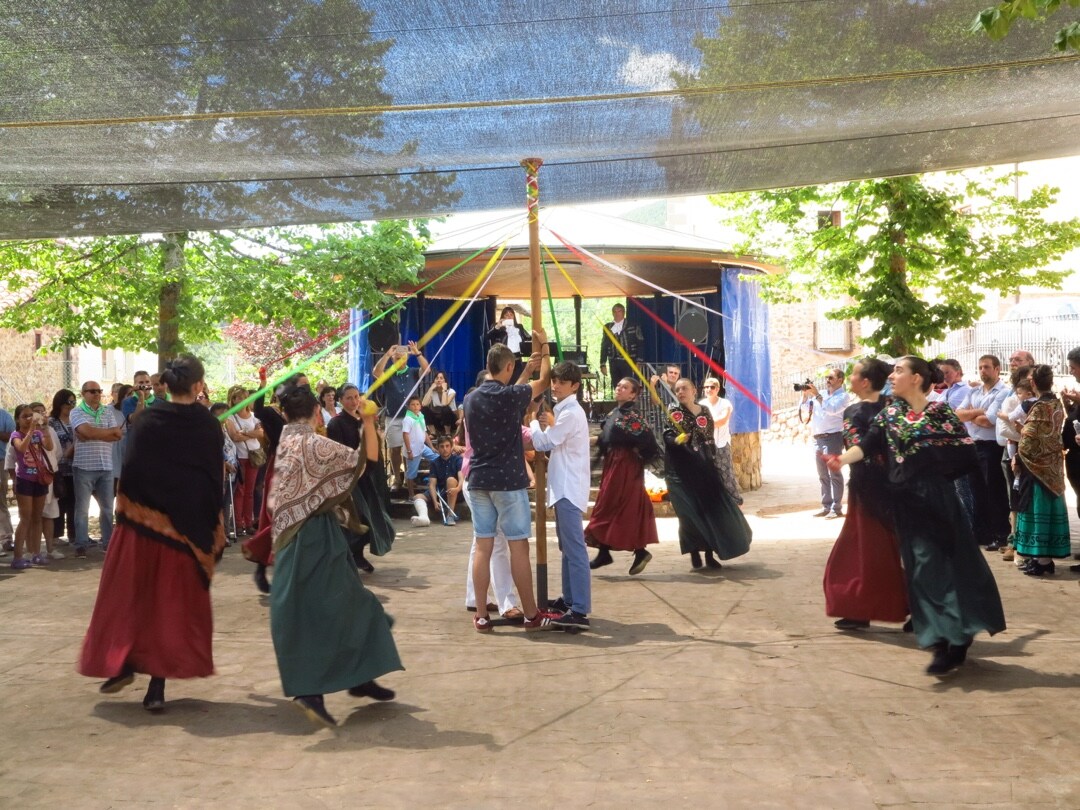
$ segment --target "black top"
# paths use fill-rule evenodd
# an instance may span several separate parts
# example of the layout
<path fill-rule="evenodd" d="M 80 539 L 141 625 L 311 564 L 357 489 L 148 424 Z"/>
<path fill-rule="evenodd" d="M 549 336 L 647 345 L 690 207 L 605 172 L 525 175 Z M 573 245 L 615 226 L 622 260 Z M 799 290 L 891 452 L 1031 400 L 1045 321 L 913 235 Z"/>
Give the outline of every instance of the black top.
<path fill-rule="evenodd" d="M 386 380 L 383 386 L 384 398 L 384 403 L 387 413 L 387 418 L 403 418 L 405 409 L 405 401 L 410 392 L 416 395 L 420 394 L 418 382 L 420 377 L 420 369 L 415 367 L 407 367 L 399 371 Z"/>
<path fill-rule="evenodd" d="M 275 455 L 281 434 L 286 422 L 277 408 L 265 404 L 265 394 L 255 400 L 253 406 L 253 414 L 263 427 L 267 441 L 267 449 L 268 455 Z"/>
<path fill-rule="evenodd" d="M 473 452 L 468 477 L 469 488 L 478 490 L 509 491 L 526 489 L 528 485 L 521 431 L 523 417 L 532 397 L 532 390 L 530 385 L 506 385 L 490 379 L 469 393 L 464 400 L 465 419 Z"/>
<path fill-rule="evenodd" d="M 343 411 L 331 419 L 326 427 L 327 436 L 335 441 L 356 450 L 360 447 L 362 420 L 354 417 L 347 412 Z"/>
<path fill-rule="evenodd" d="M 621 334 L 616 336 L 618 341 L 626 351 L 630 358 L 636 360 L 640 358 L 644 342 L 642 330 L 638 325 L 631 323 L 628 319 L 624 319 Z M 609 337 L 607 330 L 603 333 L 600 354 L 600 360 L 601 364 L 607 363 L 614 359 L 622 359 L 622 355 L 617 351 Z M 614 325 L 614 320 L 606 324 L 607 329 L 611 330 Z"/>
<path fill-rule="evenodd" d="M 181 538 L 151 532 L 141 520 L 138 531 L 189 554 L 193 551 L 183 540 L 187 540 L 204 554 L 212 553 L 223 502 L 223 435 L 221 424 L 205 407 L 196 403 L 185 405 L 164 401 L 143 413 L 130 429 L 118 491 L 131 502 L 165 515 Z"/>
<path fill-rule="evenodd" d="M 602 427 L 598 442 L 599 453 L 602 457 L 613 447 L 627 447 L 636 450 L 643 462 L 647 463 L 657 458 L 660 454 L 660 449 L 652 431 L 637 409 L 636 405 L 633 401 L 620 404 L 609 413 Z"/>
<path fill-rule="evenodd" d="M 485 336 L 489 343 L 489 346 L 498 343 L 507 344 L 507 328 L 500 323 L 487 332 Z M 520 323 L 516 323 L 516 327 L 521 341 L 523 345 L 531 340 L 531 336 Z"/>
<path fill-rule="evenodd" d="M 850 466 L 849 486 L 850 490 L 874 501 L 874 508 L 888 505 L 889 501 L 885 487 L 887 479 L 884 454 L 865 455 L 863 460 Z M 843 439 L 845 448 L 860 445 L 875 417 L 885 406 L 886 400 L 882 398 L 875 402 L 861 401 L 854 403 L 846 408 L 843 414 Z"/>

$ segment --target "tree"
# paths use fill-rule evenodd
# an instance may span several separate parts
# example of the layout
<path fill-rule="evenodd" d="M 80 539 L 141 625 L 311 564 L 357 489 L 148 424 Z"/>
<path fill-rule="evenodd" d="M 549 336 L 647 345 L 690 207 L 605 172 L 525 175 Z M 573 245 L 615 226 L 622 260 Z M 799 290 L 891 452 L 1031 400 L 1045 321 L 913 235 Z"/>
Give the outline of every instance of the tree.
<path fill-rule="evenodd" d="M 1020 200 L 1009 188 L 1016 174 L 994 174 L 988 170 L 973 174 L 954 173 L 921 177 L 911 176 L 713 197 L 713 201 L 732 212 L 731 218 L 748 240 L 738 250 L 769 256 L 788 267 L 788 273 L 767 279 L 762 289 L 771 300 L 841 298 L 851 302 L 827 314 L 832 318 L 874 319 L 881 324 L 861 341 L 873 350 L 899 356 L 918 350 L 926 341 L 943 338 L 948 331 L 973 324 L 982 313 L 983 291 L 1013 293 L 1022 285 L 1059 286 L 1067 272 L 1046 269 L 1047 264 L 1080 245 L 1080 218 L 1055 223 L 1043 219 L 1043 211 L 1054 202 L 1057 189 L 1042 187 Z M 839 225 L 820 213 L 840 210 Z"/>
<path fill-rule="evenodd" d="M 228 233 L 207 232 L 36 242 L 13 242 L 0 245 L 0 278 L 11 291 L 26 294 L 23 303 L 0 313 L 0 325 L 25 331 L 47 325 L 59 330 L 52 346 L 95 345 L 100 347 L 156 350 L 162 363 L 192 344 L 219 339 L 221 326 L 236 319 L 253 324 L 285 325 L 313 335 L 340 325 L 340 313 L 354 306 L 378 308 L 385 299 L 383 289 L 415 281 L 429 237 L 425 223 L 389 220 L 369 225 L 354 224 Z"/>
<path fill-rule="evenodd" d="M 1007 36 L 1015 22 L 1024 19 L 1041 23 L 1064 7 L 1080 8 L 1080 0 L 1005 0 L 980 12 L 970 27 L 973 33 L 984 33 L 994 40 L 1000 40 Z M 1080 51 L 1080 19 L 1060 28 L 1055 35 L 1054 46 L 1059 51 L 1073 50 Z"/>
<path fill-rule="evenodd" d="M 0 281 L 31 294 L 26 305 L 0 315 L 0 324 L 27 329 L 47 324 L 63 330 L 56 343 L 156 349 L 163 363 L 186 345 L 217 337 L 219 325 L 237 319 L 257 324 L 290 323 L 310 334 L 333 325 L 335 314 L 355 305 L 375 306 L 380 299 L 379 288 L 413 278 L 428 236 L 422 226 L 401 222 L 257 232 L 168 231 L 170 221 L 196 219 L 211 229 L 218 223 L 337 222 L 359 193 L 381 217 L 423 198 L 435 208 L 455 199 L 454 178 L 422 173 L 350 180 L 350 173 L 362 176 L 385 136 L 381 115 L 244 117 L 232 112 L 386 107 L 393 99 L 384 89 L 384 60 L 394 41 L 372 36 L 373 14 L 352 0 L 266 0 L 254 15 L 247 0 L 224 0 L 212 4 L 175 0 L 116 0 L 98 15 L 63 0 L 41 0 L 0 23 L 0 31 L 50 40 L 56 48 L 13 47 L 0 54 L 6 93 L 29 118 L 97 118 L 211 114 L 209 120 L 185 120 L 167 124 L 105 122 L 85 130 L 91 160 L 75 172 L 102 185 L 65 185 L 67 166 L 60 157 L 48 170 L 58 183 L 37 196 L 9 195 L 0 209 L 0 220 L 35 223 L 43 208 L 65 212 L 76 224 L 71 235 L 165 230 L 165 234 L 0 244 Z M 102 73 L 80 68 L 90 51 L 106 66 L 123 54 L 124 87 L 138 87 L 138 93 L 98 86 Z M 408 141 L 394 147 L 400 163 L 406 166 L 417 145 Z M 280 167 L 279 175 L 266 180 L 265 164 Z M 125 165 L 111 162 L 112 154 L 124 155 Z M 35 138 L 29 129 L 16 137 Z"/>

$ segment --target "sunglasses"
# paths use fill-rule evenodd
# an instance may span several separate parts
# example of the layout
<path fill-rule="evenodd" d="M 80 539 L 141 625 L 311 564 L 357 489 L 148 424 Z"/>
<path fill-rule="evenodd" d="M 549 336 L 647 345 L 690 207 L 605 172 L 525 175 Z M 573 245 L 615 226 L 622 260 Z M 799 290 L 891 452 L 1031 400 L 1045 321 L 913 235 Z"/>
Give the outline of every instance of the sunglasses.
<path fill-rule="evenodd" d="M 73 406 L 78 402 L 74 399 L 68 399 L 65 404 Z"/>
<path fill-rule="evenodd" d="M 83 389 L 82 394 L 101 394 L 103 391 L 99 388 L 97 389 Z"/>

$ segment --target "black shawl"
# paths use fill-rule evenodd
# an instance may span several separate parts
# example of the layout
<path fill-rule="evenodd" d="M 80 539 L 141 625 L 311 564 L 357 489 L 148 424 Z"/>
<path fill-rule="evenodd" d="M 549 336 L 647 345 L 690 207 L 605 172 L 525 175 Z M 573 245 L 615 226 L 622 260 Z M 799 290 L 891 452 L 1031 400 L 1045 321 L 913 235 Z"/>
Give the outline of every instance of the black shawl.
<path fill-rule="evenodd" d="M 197 564 L 205 585 L 209 586 L 216 561 L 224 548 L 225 541 L 222 520 L 223 478 L 223 436 L 221 424 L 200 404 L 181 405 L 171 402 L 164 402 L 144 412 L 129 433 L 117 500 L 117 521 L 131 526 L 141 535 L 168 545 L 190 555 Z"/>

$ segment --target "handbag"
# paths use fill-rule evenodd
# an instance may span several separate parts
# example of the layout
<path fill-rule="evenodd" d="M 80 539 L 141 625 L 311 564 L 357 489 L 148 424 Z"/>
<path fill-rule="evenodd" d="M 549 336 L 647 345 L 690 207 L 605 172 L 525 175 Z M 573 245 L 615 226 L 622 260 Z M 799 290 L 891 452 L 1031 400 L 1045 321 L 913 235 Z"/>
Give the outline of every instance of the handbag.
<path fill-rule="evenodd" d="M 52 485 L 55 475 L 55 471 L 47 454 L 40 444 L 31 444 L 27 452 L 30 456 L 34 466 L 37 471 L 37 483 L 47 486 Z"/>
<path fill-rule="evenodd" d="M 251 466 L 258 468 L 264 466 L 266 463 L 268 458 L 267 451 L 261 446 L 256 449 L 249 449 L 248 454 L 248 459 Z"/>

